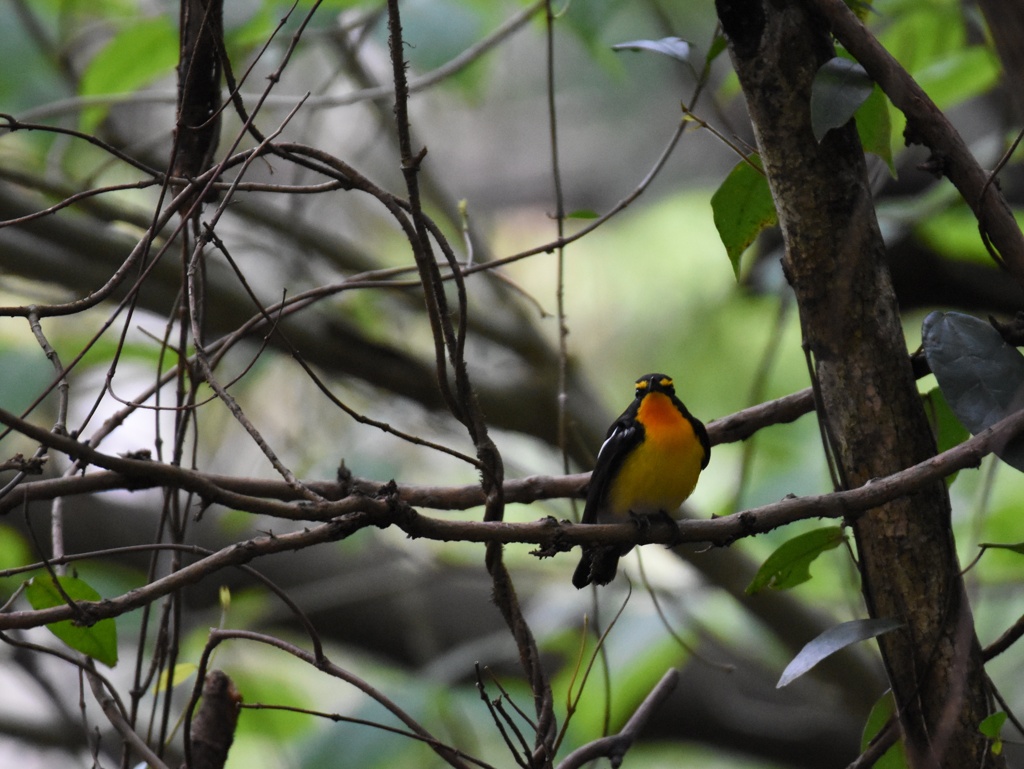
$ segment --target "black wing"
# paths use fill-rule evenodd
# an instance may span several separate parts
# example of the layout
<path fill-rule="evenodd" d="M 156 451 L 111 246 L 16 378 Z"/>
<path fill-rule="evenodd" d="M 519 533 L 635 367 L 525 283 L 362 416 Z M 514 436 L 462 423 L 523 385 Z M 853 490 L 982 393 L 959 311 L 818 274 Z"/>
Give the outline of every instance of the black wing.
<path fill-rule="evenodd" d="M 710 459 L 711 447 L 709 437 L 705 426 L 702 422 L 691 415 L 689 418 L 697 436 L 704 449 L 704 456 L 701 465 L 702 470 L 706 468 Z"/>
<path fill-rule="evenodd" d="M 684 416 L 691 424 L 697 437 L 701 444 L 704 450 L 704 456 L 701 465 L 702 470 L 706 468 L 710 459 L 711 447 L 709 437 L 705 425 L 690 413 L 683 403 L 673 396 L 673 401 L 677 407 Z"/>
<path fill-rule="evenodd" d="M 633 405 L 614 422 L 608 432 L 606 439 L 599 452 L 588 490 L 582 523 L 597 523 L 598 514 L 607 497 L 610 485 L 626 457 L 634 447 L 643 440 L 643 427 L 636 422 L 634 417 L 635 405 Z"/>

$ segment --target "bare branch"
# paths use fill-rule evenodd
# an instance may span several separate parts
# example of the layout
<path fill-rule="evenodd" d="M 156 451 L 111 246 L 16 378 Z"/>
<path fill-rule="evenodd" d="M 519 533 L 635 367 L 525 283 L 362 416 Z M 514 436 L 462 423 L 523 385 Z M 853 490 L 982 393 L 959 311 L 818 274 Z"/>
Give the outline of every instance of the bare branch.
<path fill-rule="evenodd" d="M 160 476 L 160 485 L 200 488 L 207 494 L 229 500 L 233 507 L 296 519 L 329 521 L 312 529 L 280 535 L 272 534 L 236 543 L 160 579 L 117 598 L 40 610 L 0 614 L 0 629 L 33 627 L 70 618 L 92 622 L 137 608 L 223 568 L 247 563 L 258 557 L 344 539 L 364 527 L 396 525 L 413 538 L 492 543 L 528 542 L 540 545 L 545 556 L 582 544 L 708 543 L 723 546 L 741 538 L 763 533 L 798 520 L 826 517 L 852 519 L 864 511 L 916 491 L 959 470 L 977 466 L 985 455 L 999 449 L 1024 428 L 1024 409 L 1008 417 L 963 444 L 888 477 L 875 480 L 853 490 L 793 498 L 711 520 L 682 520 L 674 527 L 665 521 L 640 530 L 632 523 L 576 525 L 547 518 L 530 523 L 447 521 L 420 515 L 391 493 L 383 498 L 351 495 L 337 501 L 314 504 L 301 502 L 294 505 L 227 492 L 199 473 L 148 461 L 109 457 L 64 437 L 50 436 L 54 449 L 79 451 L 87 462 L 99 457 L 128 475 L 143 475 L 147 469 Z M 31 430 L 30 437 L 41 439 L 51 435 L 0 409 L 0 423 L 21 423 Z M 385 487 L 385 494 L 398 487 Z"/>
<path fill-rule="evenodd" d="M 576 769 L 595 759 L 603 757 L 609 758 L 613 767 L 620 766 L 626 753 L 630 749 L 649 720 L 677 686 L 679 675 L 677 670 L 673 668 L 667 671 L 640 705 L 619 733 L 598 739 L 576 749 L 562 760 L 558 765 L 558 769 Z"/>
<path fill-rule="evenodd" d="M 111 724 L 128 744 L 153 769 L 170 769 L 167 765 L 145 742 L 135 731 L 127 721 L 123 712 L 114 699 L 107 691 L 104 682 L 96 675 L 95 671 L 87 668 L 85 672 L 93 693 L 103 712 Z"/>
<path fill-rule="evenodd" d="M 1013 625 L 1001 634 L 999 638 L 983 649 L 983 654 L 986 661 L 990 660 L 1007 650 L 1022 637 L 1024 637 L 1024 615 L 1022 615 Z"/>
<path fill-rule="evenodd" d="M 348 683 L 374 700 L 390 712 L 435 750 L 437 754 L 452 766 L 461 769 L 469 769 L 461 752 L 436 739 L 431 733 L 388 696 L 351 672 L 334 664 L 324 657 L 319 658 L 300 648 L 280 639 L 253 631 L 216 629 L 211 631 L 201 659 L 195 687 L 187 711 L 188 717 L 186 724 L 191 724 L 191 715 L 195 708 L 204 684 L 205 674 L 212 652 L 223 642 L 234 639 L 253 641 L 279 649 L 331 676 Z M 187 758 L 191 741 L 188 727 L 186 727 L 185 741 Z"/>
<path fill-rule="evenodd" d="M 220 670 L 214 670 L 205 675 L 202 690 L 202 703 L 191 724 L 191 737 L 190 744 L 191 760 L 188 769 L 222 769 L 227 760 L 229 750 L 234 740 L 242 696 L 231 679 Z"/>
<path fill-rule="evenodd" d="M 949 178 L 977 217 L 983 237 L 990 238 L 1004 264 L 1020 286 L 1024 287 L 1024 239 L 1010 207 L 998 185 L 990 183 L 989 174 L 981 169 L 964 141 L 945 115 L 907 72 L 863 25 L 850 8 L 841 0 L 814 0 L 813 4 L 827 19 L 835 36 L 858 61 L 907 119 L 906 143 L 920 143 L 929 147 L 933 154 L 929 164 L 931 169 Z"/>

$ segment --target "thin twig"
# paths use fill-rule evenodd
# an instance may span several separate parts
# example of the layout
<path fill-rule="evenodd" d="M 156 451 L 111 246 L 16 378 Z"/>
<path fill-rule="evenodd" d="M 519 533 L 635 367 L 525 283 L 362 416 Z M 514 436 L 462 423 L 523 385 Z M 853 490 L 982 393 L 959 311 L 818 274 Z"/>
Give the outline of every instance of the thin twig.
<path fill-rule="evenodd" d="M 618 734 L 604 737 L 577 748 L 558 764 L 558 769 L 576 769 L 597 758 L 608 757 L 611 761 L 613 767 L 618 767 L 626 753 L 632 746 L 647 723 L 678 685 L 679 672 L 673 668 L 667 671 L 639 706 L 626 724 Z"/>
<path fill-rule="evenodd" d="M 878 761 L 900 738 L 900 729 L 896 718 L 891 716 L 879 732 L 872 738 L 867 747 L 855 760 L 848 765 L 845 769 L 871 769 Z"/>
<path fill-rule="evenodd" d="M 632 597 L 632 583 L 629 587 L 608 627 L 601 630 L 597 624 L 593 625 L 597 638 L 595 649 L 589 658 L 581 677 L 580 670 L 586 645 L 586 637 L 589 631 L 588 617 L 584 615 L 582 636 L 579 654 L 566 692 L 566 716 L 559 733 L 554 742 L 554 751 L 557 752 L 568 731 L 570 721 L 577 710 L 587 683 L 596 664 L 600 662 L 602 666 L 604 689 L 604 726 L 602 733 L 607 735 L 612 707 L 611 690 L 611 682 L 606 645 L 607 639 L 622 616 Z M 578 687 L 573 695 L 573 688 L 578 682 Z"/>
<path fill-rule="evenodd" d="M 210 656 L 220 643 L 230 640 L 245 640 L 264 644 L 279 649 L 329 675 L 352 685 L 389 711 L 421 738 L 444 760 L 454 767 L 468 769 L 461 752 L 446 745 L 435 737 L 415 719 L 390 698 L 361 678 L 329 661 L 324 657 L 318 657 L 294 645 L 275 637 L 251 631 L 215 629 L 211 631 L 201 658 L 195 687 L 187 709 L 186 731 L 185 735 L 186 765 L 190 748 L 189 725 L 200 694 Z"/>
<path fill-rule="evenodd" d="M 852 54 L 907 119 L 906 136 L 908 143 L 924 144 L 932 150 L 935 167 L 956 186 L 1008 269 L 1019 285 L 1024 286 L 1024 238 L 1007 201 L 998 186 L 990 184 L 990 175 L 981 169 L 963 139 L 942 112 L 906 71 L 864 26 L 853 11 L 841 0 L 813 0 L 813 4 L 826 19 L 839 42 Z"/>
<path fill-rule="evenodd" d="M 312 501 L 319 501 L 319 495 L 304 487 L 289 469 L 283 464 L 255 426 L 248 418 L 232 395 L 223 387 L 215 376 L 203 343 L 203 332 L 198 300 L 202 295 L 200 263 L 202 259 L 204 239 L 198 239 L 187 272 L 192 337 L 196 350 L 196 361 L 205 381 L 214 391 L 231 412 L 235 419 L 247 432 L 275 469 L 289 484 L 293 485 Z M 281 124 L 249 158 L 240 171 L 237 178 L 241 179 L 252 160 L 259 156 L 281 132 L 300 107 L 301 103 L 296 105 Z M 212 232 L 230 200 L 233 191 L 229 191 L 224 197 L 211 222 L 205 226 Z M 200 204 L 203 194 L 196 196 L 196 205 Z M 263 310 L 257 299 L 252 295 L 258 309 Z M 248 288 L 247 284 L 243 279 L 243 284 Z"/>
<path fill-rule="evenodd" d="M 127 721 L 123 712 L 114 699 L 108 694 L 104 682 L 96 675 L 95 671 L 87 668 L 85 674 L 94 695 L 104 714 L 114 728 L 131 748 L 153 769 L 169 769 L 168 765 L 155 753 L 135 731 Z"/>
<path fill-rule="evenodd" d="M 544 6 L 545 0 L 537 1 L 512 15 L 492 32 L 437 68 L 410 80 L 409 93 L 417 93 L 427 90 L 457 74 L 496 48 L 513 34 L 526 26 L 529 22 Z M 176 90 L 153 89 L 129 93 L 82 95 L 53 101 L 21 112 L 21 121 L 34 121 L 74 114 L 86 109 L 99 106 L 108 107 L 126 103 L 135 104 L 175 104 L 178 97 Z M 310 108 L 316 110 L 334 109 L 393 96 L 393 87 L 384 85 L 342 94 L 325 94 L 311 97 L 307 103 Z M 290 106 L 299 97 L 295 95 L 269 95 L 263 100 L 264 106 Z M 243 94 L 232 91 L 241 100 L 250 102 L 259 96 L 251 93 Z M 50 125 L 32 125 L 36 128 L 51 129 Z M 0 115 L 12 121 L 14 117 Z"/>
<path fill-rule="evenodd" d="M 142 477 L 152 473 L 154 485 L 188 488 L 208 498 L 238 508 L 309 521 L 324 515 L 329 522 L 305 531 L 262 537 L 238 543 L 152 583 L 116 598 L 98 602 L 77 601 L 74 609 L 68 606 L 0 615 L 0 628 L 33 627 L 85 614 L 86 622 L 112 617 L 141 606 L 223 568 L 246 563 L 261 556 L 340 540 L 367 526 L 397 525 L 411 536 L 501 544 L 511 542 L 535 542 L 553 552 L 573 545 L 705 542 L 723 545 L 744 537 L 769 531 L 797 520 L 819 517 L 851 519 L 864 511 L 916 491 L 965 467 L 977 466 L 983 456 L 1001 447 L 1024 427 L 1024 411 L 1017 412 L 964 443 L 909 468 L 848 491 L 785 500 L 712 520 L 685 519 L 676 525 L 653 525 L 642 532 L 629 523 L 577 525 L 546 520 L 526 524 L 441 520 L 419 515 L 392 496 L 384 500 L 354 495 L 335 502 L 290 504 L 226 491 L 210 477 L 192 471 L 155 462 L 104 455 L 69 438 L 53 435 L 0 409 L 0 420 L 36 440 L 47 441 L 55 448 L 89 463 L 102 463 L 129 476 Z"/>
<path fill-rule="evenodd" d="M 509 751 L 518 765 L 524 769 L 527 769 L 527 763 L 513 742 L 508 732 L 505 721 L 499 716 L 495 704 L 488 695 L 481 674 L 480 664 L 476 663 L 474 667 L 478 694 L 487 708 L 493 722 Z"/>
<path fill-rule="evenodd" d="M 339 723 L 346 723 L 368 727 L 406 738 L 422 742 L 432 747 L 444 747 L 451 750 L 456 750 L 411 731 L 402 729 L 366 719 L 293 706 L 261 703 L 241 703 L 240 708 L 250 710 L 268 710 L 295 713 L 324 719 Z M 461 751 L 457 751 L 460 757 L 482 769 L 495 769 L 490 765 L 482 760 L 469 755 Z"/>
<path fill-rule="evenodd" d="M 38 315 L 32 311 L 28 318 L 34 335 L 55 370 L 55 377 L 59 383 L 57 388 L 58 394 L 58 411 L 56 420 L 52 429 L 60 434 L 67 434 L 67 418 L 70 386 L 63 366 L 58 355 L 49 342 L 42 329 Z M 58 558 L 64 555 L 64 531 L 63 498 L 56 498 L 51 506 L 51 555 Z M 56 573 L 64 574 L 63 567 L 58 567 Z"/>

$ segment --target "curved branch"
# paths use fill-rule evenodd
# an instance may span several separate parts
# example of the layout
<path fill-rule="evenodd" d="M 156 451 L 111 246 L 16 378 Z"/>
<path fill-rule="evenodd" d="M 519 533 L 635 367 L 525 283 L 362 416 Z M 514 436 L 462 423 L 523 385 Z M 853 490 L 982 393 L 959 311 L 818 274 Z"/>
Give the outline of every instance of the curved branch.
<path fill-rule="evenodd" d="M 110 723 L 130 747 L 141 756 L 152 769 L 169 769 L 168 765 L 160 759 L 128 722 L 117 702 L 105 689 L 106 682 L 97 675 L 94 670 L 86 668 L 85 672 L 92 691 L 104 714 Z"/>
<path fill-rule="evenodd" d="M 618 766 L 626 753 L 656 710 L 661 706 L 677 686 L 680 674 L 672 667 L 663 676 L 636 710 L 624 727 L 617 734 L 604 737 L 581 746 L 564 758 L 558 765 L 557 769 L 576 769 L 598 758 L 607 757 L 611 760 L 613 766 Z"/>
<path fill-rule="evenodd" d="M 1024 287 L 1024 237 L 1004 196 L 989 174 L 980 167 L 962 138 L 944 114 L 906 71 L 864 26 L 843 0 L 814 0 L 814 4 L 830 24 L 834 35 L 857 60 L 907 119 L 905 134 L 907 143 L 921 143 L 932 149 L 934 166 L 954 184 L 977 218 L 983 237 L 990 239 L 1006 267 L 1020 286 Z"/>
<path fill-rule="evenodd" d="M 380 486 L 368 481 L 355 481 L 352 489 L 332 483 L 310 484 L 310 488 L 329 498 L 343 492 L 345 496 L 321 503 L 293 502 L 297 493 L 282 482 L 252 480 L 213 475 L 148 460 L 109 456 L 67 437 L 55 435 L 0 408 L 0 421 L 21 433 L 85 463 L 104 467 L 111 472 L 25 484 L 10 494 L 0 511 L 5 512 L 27 501 L 67 493 L 71 487 L 80 492 L 170 486 L 196 492 L 206 502 L 222 503 L 238 509 L 296 521 L 328 521 L 355 513 L 392 517 L 393 521 L 374 520 L 366 525 L 397 524 L 412 537 L 481 542 L 526 542 L 549 547 L 558 544 L 706 542 L 721 545 L 810 517 L 848 517 L 912 492 L 960 470 L 978 466 L 983 457 L 999 450 L 1024 428 L 1024 411 L 1016 412 L 966 442 L 915 465 L 852 490 L 785 499 L 781 501 L 711 520 L 686 520 L 678 522 L 680 540 L 674 540 L 669 525 L 655 525 L 639 533 L 631 524 L 560 525 L 549 519 L 527 524 L 500 524 L 434 519 L 414 513 L 409 505 L 439 509 L 463 509 L 485 503 L 479 485 L 446 487 Z M 523 503 L 582 495 L 589 477 L 588 473 L 564 476 L 534 476 L 504 482 L 505 500 Z M 401 517 L 388 510 L 395 505 L 404 506 Z M 42 486 L 47 494 L 34 493 Z"/>
<path fill-rule="evenodd" d="M 160 473 L 123 471 L 110 465 L 114 459 L 96 452 L 84 462 L 106 468 L 110 471 L 22 483 L 17 492 L 0 496 L 0 516 L 26 502 L 48 500 L 63 496 L 126 489 L 138 490 L 162 485 L 167 479 Z M 812 390 L 808 389 L 754 406 L 710 422 L 707 427 L 712 445 L 744 440 L 764 427 L 791 422 L 813 410 Z M 547 499 L 583 497 L 590 473 L 558 476 L 535 476 L 504 481 L 503 488 L 506 503 L 528 503 Z M 479 484 L 462 486 L 397 486 L 400 501 L 413 506 L 445 510 L 463 510 L 485 504 L 485 496 Z M 285 483 L 269 480 L 217 475 L 191 471 L 180 471 L 195 476 L 205 489 L 217 488 L 257 498 L 291 501 L 299 499 L 300 495 Z M 372 496 L 379 491 L 382 483 L 366 479 L 350 479 L 344 483 L 311 481 L 304 484 L 305 488 L 334 501 L 351 493 Z M 34 426 L 0 409 L 0 421 L 32 438 Z M 83 457 L 76 447 L 86 446 L 69 439 L 58 449 L 77 459 Z M 142 469 L 155 467 L 148 462 Z"/>
<path fill-rule="evenodd" d="M 468 769 L 462 753 L 434 737 L 430 732 L 385 694 L 357 676 L 331 662 L 325 657 L 312 654 L 281 639 L 251 631 L 215 629 L 210 634 L 201 661 L 192 698 L 189 704 L 186 722 L 186 746 L 189 746 L 188 732 L 192 712 L 199 698 L 205 678 L 205 671 L 212 652 L 222 642 L 233 639 L 259 642 L 281 650 L 332 676 L 348 683 L 364 693 L 394 715 L 437 753 L 443 759 L 452 766 Z"/>

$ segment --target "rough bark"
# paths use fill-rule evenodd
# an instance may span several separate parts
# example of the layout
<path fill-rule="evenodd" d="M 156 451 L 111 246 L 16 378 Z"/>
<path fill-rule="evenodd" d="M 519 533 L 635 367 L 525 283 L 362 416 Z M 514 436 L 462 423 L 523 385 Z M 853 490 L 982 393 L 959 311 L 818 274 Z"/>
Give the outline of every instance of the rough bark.
<path fill-rule="evenodd" d="M 188 769 L 224 769 L 236 730 L 242 698 L 231 679 L 220 670 L 214 670 L 207 675 L 203 686 L 202 703 L 192 722 L 191 735 L 191 763 Z"/>
<path fill-rule="evenodd" d="M 829 133 L 819 145 L 812 136 L 809 113 L 810 86 L 817 68 L 834 55 L 830 37 L 821 19 L 799 1 L 717 0 L 717 8 L 746 99 L 786 245 L 784 269 L 797 297 L 805 341 L 814 359 L 821 394 L 821 411 L 843 483 L 852 488 L 929 457 L 936 449 L 917 393 L 867 181 L 864 157 L 853 123 Z M 951 532 L 949 501 L 943 483 L 871 511 L 853 523 L 865 600 L 871 616 L 899 618 L 905 627 L 879 639 L 891 685 L 901 707 L 902 725 L 912 767 L 994 766 L 976 726 L 988 714 L 988 691 L 970 609 L 966 600 Z"/>
<path fill-rule="evenodd" d="M 220 135 L 221 79 L 221 52 L 223 48 L 222 0 L 183 0 L 180 4 L 180 55 L 178 69 L 178 114 L 175 132 L 176 139 L 171 172 L 173 176 L 192 179 L 211 167 Z"/>

